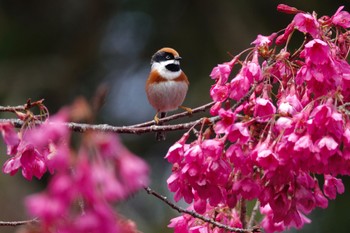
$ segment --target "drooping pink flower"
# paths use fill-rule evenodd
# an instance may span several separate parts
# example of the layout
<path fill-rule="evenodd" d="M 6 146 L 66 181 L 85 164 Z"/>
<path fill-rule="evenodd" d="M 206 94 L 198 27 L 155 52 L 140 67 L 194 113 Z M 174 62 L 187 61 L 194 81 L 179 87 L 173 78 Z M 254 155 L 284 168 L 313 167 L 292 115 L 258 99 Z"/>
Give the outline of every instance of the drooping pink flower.
<path fill-rule="evenodd" d="M 248 124 L 240 122 L 238 122 L 233 124 L 226 130 L 228 140 L 229 140 L 232 142 L 246 143 L 250 138 L 250 136 L 248 128 Z"/>
<path fill-rule="evenodd" d="M 316 146 L 321 156 L 323 157 L 324 161 L 325 163 L 326 161 L 325 159 L 335 154 L 339 144 L 335 141 L 333 137 L 329 136 L 324 136 L 315 142 L 315 146 Z"/>
<path fill-rule="evenodd" d="M 277 33 L 272 33 L 272 34 L 268 36 L 264 36 L 259 34 L 257 37 L 258 38 L 254 40 L 251 44 L 253 44 L 257 47 L 265 46 L 269 46 L 273 43 L 272 42 L 277 35 Z"/>
<path fill-rule="evenodd" d="M 254 116 L 258 122 L 267 122 L 276 112 L 276 108 L 270 100 L 265 98 L 257 97 L 259 98 L 256 98 L 254 110 Z"/>
<path fill-rule="evenodd" d="M 279 160 L 277 156 L 271 149 L 267 148 L 257 152 L 257 161 L 258 163 L 263 169 L 271 171 L 275 170 L 279 165 Z"/>
<path fill-rule="evenodd" d="M 318 38 L 319 36 L 319 28 L 320 26 L 317 20 L 313 15 L 306 13 L 297 13 L 293 20 L 295 24 L 295 27 L 300 31 L 304 33 L 308 33 L 314 38 Z"/>
<path fill-rule="evenodd" d="M 228 98 L 229 94 L 229 85 L 224 85 L 214 84 L 210 90 L 210 94 L 213 101 L 218 102 L 222 102 L 226 100 Z"/>
<path fill-rule="evenodd" d="M 174 163 L 180 163 L 183 158 L 185 147 L 185 143 L 188 139 L 189 137 L 189 133 L 187 132 L 181 137 L 182 138 L 175 143 L 175 144 L 170 147 L 165 157 L 163 157 L 169 161 L 167 162 Z"/>
<path fill-rule="evenodd" d="M 344 6 L 340 6 L 334 15 L 331 17 L 331 21 L 334 25 L 343 27 L 344 28 L 349 28 L 350 26 L 350 16 L 349 12 L 345 11 L 343 11 L 341 10 L 345 7 Z"/>
<path fill-rule="evenodd" d="M 228 133 L 231 127 L 234 123 L 236 119 L 236 114 L 232 110 L 228 110 L 220 109 L 218 113 L 221 119 L 220 120 L 216 125 L 215 123 L 214 129 L 217 135 L 218 134 Z"/>
<path fill-rule="evenodd" d="M 26 205 L 29 213 L 34 216 L 39 218 L 41 223 L 42 232 L 48 232 L 48 230 L 58 232 L 74 233 L 93 232 L 91 233 L 106 232 L 117 233 L 123 228 L 118 224 L 123 222 L 118 219 L 111 205 L 114 202 L 120 201 L 127 197 L 137 190 L 147 185 L 148 179 L 148 167 L 142 160 L 134 155 L 123 146 L 115 134 L 111 134 L 89 133 L 89 144 L 81 147 L 78 153 L 78 158 L 71 164 L 73 171 L 68 167 L 58 170 L 50 181 L 47 190 L 41 193 L 32 195 L 26 199 Z M 85 146 L 91 147 L 94 149 L 89 151 Z M 81 203 L 78 209 L 77 203 Z M 95 156 L 97 159 L 90 159 Z"/>
<path fill-rule="evenodd" d="M 259 180 L 256 180 L 250 177 L 245 177 L 235 182 L 234 183 L 232 188 L 233 192 L 244 198 L 244 199 L 251 200 L 258 197 L 260 195 L 261 189 L 259 182 Z"/>
<path fill-rule="evenodd" d="M 69 155 L 68 142 L 70 134 L 66 126 L 62 124 L 67 118 L 67 112 L 62 111 L 48 119 L 39 126 L 33 127 L 17 133 L 14 129 L 12 125 L 7 124 L 3 124 L 1 128 L 4 136 L 5 142 L 8 147 L 8 153 L 11 157 L 6 161 L 3 167 L 3 172 L 9 174 L 13 175 L 20 169 L 22 169 L 22 175 L 29 180 L 34 176 L 40 179 L 47 170 L 47 169 L 52 173 L 58 169 L 65 169 L 68 165 Z"/>
<path fill-rule="evenodd" d="M 221 85 L 225 84 L 226 83 L 231 72 L 233 66 L 237 61 L 238 58 L 236 57 L 229 62 L 226 62 L 222 64 L 219 64 L 215 67 L 213 69 L 210 75 L 211 78 L 216 80 L 217 83 Z"/>
<path fill-rule="evenodd" d="M 101 150 L 99 154 L 109 160 L 115 165 L 115 171 L 117 176 L 120 180 L 119 181 L 125 191 L 127 196 L 141 188 L 145 187 L 149 181 L 149 170 L 148 166 L 145 161 L 140 158 L 127 149 L 121 142 L 117 134 L 104 134 L 107 140 L 104 145 L 111 145 L 106 148 L 113 148 L 113 151 L 107 150 Z M 95 135 L 92 136 L 95 137 Z M 101 137 L 101 135 L 98 136 Z"/>
<path fill-rule="evenodd" d="M 280 232 L 284 230 L 286 228 L 283 222 L 283 221 L 276 222 L 273 218 L 274 214 L 273 210 L 271 208 L 268 204 L 261 207 L 260 208 L 261 213 L 265 215 L 264 216 L 260 224 L 267 233 Z"/>
<path fill-rule="evenodd" d="M 286 28 L 283 34 L 279 35 L 276 39 L 276 44 L 278 45 L 282 45 L 286 43 L 288 39 L 292 34 L 295 28 L 295 23 L 293 20 Z"/>
<path fill-rule="evenodd" d="M 240 171 L 243 175 L 247 175 L 252 173 L 253 171 L 253 167 L 255 163 L 250 155 L 251 152 L 247 149 L 246 150 L 242 149 L 242 148 L 241 144 L 237 143 L 238 144 L 233 144 L 228 148 L 226 152 L 226 156 L 236 169 Z"/>
<path fill-rule="evenodd" d="M 230 91 L 230 95 L 229 97 L 234 100 L 238 100 L 242 98 L 248 91 L 252 83 L 247 76 L 243 75 L 241 71 L 236 77 L 232 79 L 230 83 L 231 87 Z"/>
<path fill-rule="evenodd" d="M 295 90 L 291 90 L 291 92 L 286 95 L 282 94 L 282 95 L 277 103 L 278 109 L 277 111 L 281 114 L 285 116 L 291 115 L 289 116 L 291 116 L 302 110 L 302 105 L 300 101 L 300 100 L 295 93 Z"/>
<path fill-rule="evenodd" d="M 34 148 L 32 144 L 28 144 L 22 143 L 19 147 L 17 155 L 13 156 L 4 163 L 3 168 L 3 172 L 7 174 L 14 175 L 22 167 L 22 174 L 26 179 L 31 180 L 33 176 L 34 176 L 40 179 L 46 171 L 45 159 L 41 153 L 35 148 Z"/>
<path fill-rule="evenodd" d="M 341 179 L 336 178 L 330 175 L 324 175 L 324 180 L 325 178 L 323 190 L 325 195 L 326 196 L 331 199 L 335 199 L 338 192 L 340 194 L 344 193 L 345 189 Z"/>
<path fill-rule="evenodd" d="M 1 123 L 0 126 L 0 130 L 3 137 L 5 143 L 7 147 L 7 154 L 10 155 L 15 155 L 17 152 L 17 148 L 20 142 L 19 136 L 15 130 L 14 126 L 10 123 Z"/>
<path fill-rule="evenodd" d="M 248 78 L 249 82 L 252 83 L 259 81 L 263 78 L 260 65 L 259 64 L 257 58 L 257 56 L 258 54 L 256 50 L 254 53 L 252 62 L 247 62 L 242 68 L 242 75 L 243 75 Z"/>
<path fill-rule="evenodd" d="M 306 63 L 309 64 L 321 65 L 329 62 L 330 50 L 330 49 L 326 42 L 323 41 L 319 39 L 315 39 L 313 40 L 312 40 L 306 44 L 305 45 L 305 49 L 302 51 L 301 56 L 306 58 L 305 59 Z"/>

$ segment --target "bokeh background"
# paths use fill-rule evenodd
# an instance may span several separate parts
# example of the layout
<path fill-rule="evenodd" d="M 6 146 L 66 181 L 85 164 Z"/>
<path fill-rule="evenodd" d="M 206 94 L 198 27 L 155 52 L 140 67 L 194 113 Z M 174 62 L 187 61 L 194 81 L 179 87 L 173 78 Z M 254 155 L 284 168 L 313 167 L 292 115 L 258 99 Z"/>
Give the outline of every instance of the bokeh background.
<path fill-rule="evenodd" d="M 25 103 L 28 97 L 37 100 L 43 98 L 51 113 L 58 111 L 62 106 L 71 104 L 79 95 L 88 99 L 92 98 L 98 86 L 104 84 L 110 88 L 104 105 L 97 115 L 96 123 L 106 123 L 119 126 L 138 123 L 152 119 L 155 111 L 149 106 L 144 90 L 144 84 L 148 74 L 151 55 L 161 47 L 168 46 L 176 48 L 183 58 L 182 67 L 189 77 L 191 85 L 184 105 L 194 107 L 210 102 L 208 91 L 212 82 L 209 77 L 212 68 L 217 64 L 231 59 L 228 53 L 235 54 L 248 47 L 258 34 L 268 35 L 283 28 L 289 23 L 293 16 L 276 12 L 276 6 L 280 3 L 285 3 L 310 12 L 314 10 L 320 15 L 332 15 L 340 5 L 345 5 L 347 11 L 350 10 L 350 0 L 294 1 L 223 0 L 219 1 L 189 0 L 177 0 L 173 1 L 155 0 L 143 1 L 137 0 L 0 0 L 0 105 L 17 105 Z M 160 143 L 155 141 L 153 134 L 137 135 L 122 135 L 123 140 L 130 150 L 146 159 L 152 168 L 152 187 L 161 193 L 170 196 L 166 187 L 166 180 L 170 173 L 170 167 L 163 158 L 169 146 L 180 137 L 181 132 L 168 133 L 168 140 Z M 171 218 L 178 214 L 153 197 L 142 191 L 117 207 L 125 216 L 130 217 L 136 221 L 140 230 L 145 233 L 172 232 L 166 226 Z M 11 177 L 0 173 L 0 220 L 5 221 L 27 219 L 22 200 L 24 196 L 42 189 L 43 183 L 36 181 L 28 182 L 18 175 Z M 330 202 L 328 210 L 315 210 L 310 216 L 313 222 L 299 232 L 348 232 L 350 197 L 350 180 L 345 177 L 347 193 Z M 6 155 L 3 143 L 0 143 L 0 162 L 5 161 Z M 1 227 L 0 232 L 15 232 L 19 228 Z M 2 118 L 9 115 L 1 114 Z"/>

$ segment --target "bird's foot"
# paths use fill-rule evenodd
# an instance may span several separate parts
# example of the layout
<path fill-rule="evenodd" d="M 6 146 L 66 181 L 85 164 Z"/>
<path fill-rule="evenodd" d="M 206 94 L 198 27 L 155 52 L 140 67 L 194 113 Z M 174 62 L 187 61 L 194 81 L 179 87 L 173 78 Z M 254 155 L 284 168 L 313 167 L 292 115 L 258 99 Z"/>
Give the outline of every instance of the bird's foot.
<path fill-rule="evenodd" d="M 192 115 L 192 109 L 188 107 L 182 106 L 180 106 L 178 107 L 186 111 L 191 115 Z"/>

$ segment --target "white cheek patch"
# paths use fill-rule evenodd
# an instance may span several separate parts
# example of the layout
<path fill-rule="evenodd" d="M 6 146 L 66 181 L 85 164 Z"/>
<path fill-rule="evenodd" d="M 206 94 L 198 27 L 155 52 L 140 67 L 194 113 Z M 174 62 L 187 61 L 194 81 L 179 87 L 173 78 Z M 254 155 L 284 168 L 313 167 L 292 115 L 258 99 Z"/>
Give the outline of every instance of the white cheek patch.
<path fill-rule="evenodd" d="M 170 60 L 168 61 L 156 62 L 152 64 L 152 70 L 156 70 L 163 78 L 169 79 L 171 80 L 177 78 L 181 73 L 182 72 L 181 69 L 178 71 L 171 71 L 166 68 L 166 65 L 173 64 L 179 64 L 179 61 L 175 60 Z"/>

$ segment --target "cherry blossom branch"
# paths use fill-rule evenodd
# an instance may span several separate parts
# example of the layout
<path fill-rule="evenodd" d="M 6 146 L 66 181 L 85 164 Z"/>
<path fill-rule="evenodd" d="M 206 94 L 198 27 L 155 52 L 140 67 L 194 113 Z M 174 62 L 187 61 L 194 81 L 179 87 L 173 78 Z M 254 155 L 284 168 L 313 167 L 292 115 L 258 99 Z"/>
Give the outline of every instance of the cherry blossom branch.
<path fill-rule="evenodd" d="M 0 221 L 0 226 L 17 226 L 24 225 L 32 223 L 37 223 L 38 221 L 35 217 L 34 219 L 19 221 Z"/>
<path fill-rule="evenodd" d="M 143 127 L 137 128 L 126 126 L 113 126 L 106 124 L 94 124 L 76 123 L 72 122 L 62 123 L 57 123 L 53 122 L 49 124 L 60 124 L 67 127 L 73 131 L 77 132 L 82 133 L 89 131 L 98 131 L 109 132 L 129 134 L 140 134 L 152 132 L 166 131 L 170 131 L 185 130 L 195 126 L 199 124 L 204 120 L 209 118 L 200 118 L 200 119 L 186 123 L 179 124 L 173 125 L 167 125 L 163 126 L 153 125 L 147 127 Z M 0 123 L 11 122 L 15 127 L 20 128 L 23 126 L 24 122 L 18 119 L 0 119 Z M 36 124 L 40 125 L 42 122 L 36 120 Z"/>
<path fill-rule="evenodd" d="M 206 216 L 201 215 L 194 211 L 184 209 L 169 201 L 167 197 L 160 194 L 156 192 L 149 187 L 145 187 L 144 189 L 145 189 L 147 193 L 154 196 L 165 203 L 173 209 L 181 213 L 187 214 L 195 218 L 199 219 L 203 221 L 211 224 L 219 228 L 221 228 L 231 232 L 245 233 L 258 232 L 261 230 L 258 228 L 244 229 L 232 227 L 225 225 L 210 218 L 204 217 Z"/>
<path fill-rule="evenodd" d="M 159 119 L 159 122 L 162 123 L 174 120 L 180 118 L 193 115 L 194 113 L 203 112 L 210 108 L 210 107 L 214 105 L 215 102 L 211 102 L 193 109 L 191 113 L 186 111 L 166 117 Z M 150 121 L 142 123 L 129 126 L 130 127 L 134 127 L 134 128 L 150 126 L 155 124 L 155 121 L 153 120 L 151 121 Z"/>
<path fill-rule="evenodd" d="M 31 99 L 28 99 L 26 103 L 27 104 L 15 106 L 0 106 L 0 112 L 13 112 L 24 111 L 28 110 L 33 107 L 35 106 L 39 106 L 43 105 L 43 103 L 44 99 L 39 100 L 34 102 L 31 101 Z"/>

